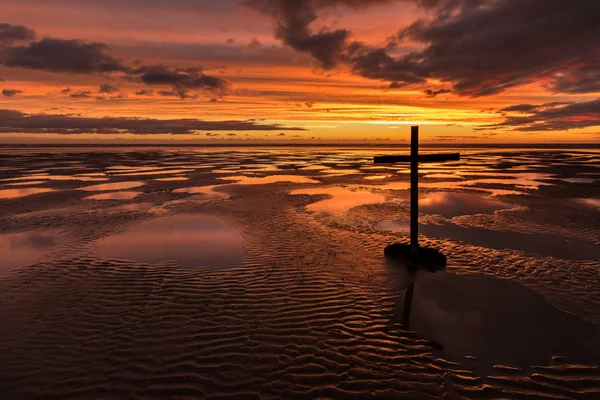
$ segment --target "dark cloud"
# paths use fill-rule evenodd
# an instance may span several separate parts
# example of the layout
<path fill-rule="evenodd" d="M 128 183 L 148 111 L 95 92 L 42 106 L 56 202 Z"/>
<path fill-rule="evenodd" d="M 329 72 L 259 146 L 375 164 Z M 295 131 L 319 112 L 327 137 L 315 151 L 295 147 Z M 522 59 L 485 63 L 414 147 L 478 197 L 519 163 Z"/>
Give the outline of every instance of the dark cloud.
<path fill-rule="evenodd" d="M 67 94 L 71 93 L 71 88 L 68 87 L 62 90 L 61 91 L 60 93 L 63 94 Z"/>
<path fill-rule="evenodd" d="M 105 93 L 109 94 L 114 93 L 118 93 L 119 91 L 120 90 L 116 87 L 109 84 L 101 84 L 99 88 L 99 93 Z"/>
<path fill-rule="evenodd" d="M 172 69 L 162 65 L 146 66 L 138 68 L 134 72 L 137 76 L 138 80 L 148 85 L 170 85 L 177 89 L 206 89 L 222 91 L 228 90 L 228 82 L 221 78 L 203 74 L 201 68 L 180 68 Z"/>
<path fill-rule="evenodd" d="M 565 93 L 591 93 L 600 91 L 600 25 L 597 17 L 600 13 L 600 0 L 579 0 L 575 3 L 562 0 L 371 0 L 246 0 L 245 4 L 275 17 L 276 37 L 295 50 L 309 54 L 324 68 L 334 68 L 340 63 L 348 64 L 354 73 L 367 78 L 392 82 L 390 88 L 425 84 L 431 80 L 447 83 L 457 95 L 475 97 L 500 93 L 510 88 L 535 82 L 546 81 L 549 91 Z M 378 5 L 389 2 L 412 3 L 431 11 L 428 18 L 420 19 L 398 32 L 385 47 L 374 48 L 350 39 L 350 32 L 344 29 L 313 31 L 311 27 L 323 9 L 340 6 L 357 8 Z"/>
<path fill-rule="evenodd" d="M 12 97 L 17 95 L 23 93 L 23 91 L 16 89 L 3 89 L 2 91 L 2 95 L 6 97 Z"/>
<path fill-rule="evenodd" d="M 0 110 L 0 133 L 68 134 L 80 134 L 84 133 L 107 134 L 125 133 L 142 135 L 161 134 L 194 134 L 200 131 L 210 130 L 249 131 L 298 130 L 303 130 L 302 128 L 286 127 L 276 124 L 261 125 L 255 121 L 204 121 L 196 119 L 179 119 L 165 120 L 146 118 L 107 117 L 102 118 L 82 117 L 70 115 L 34 114 L 27 114 L 14 110 Z"/>
<path fill-rule="evenodd" d="M 440 89 L 436 90 L 432 89 L 426 89 L 425 91 L 424 89 L 424 94 L 428 97 L 434 98 L 439 95 L 441 94 L 445 94 L 453 92 L 451 91 L 453 90 L 445 89 Z"/>
<path fill-rule="evenodd" d="M 547 131 L 563 131 L 591 127 L 600 126 L 600 98 L 589 102 L 569 103 L 549 103 L 538 105 L 522 104 L 502 109 L 503 112 L 513 112 L 518 114 L 506 116 L 504 121 L 500 123 L 481 127 L 480 130 L 488 130 L 507 129 L 524 132 Z"/>
<path fill-rule="evenodd" d="M 121 76 L 133 81 L 149 85 L 167 85 L 172 87 L 175 94 L 182 98 L 189 98 L 193 97 L 187 90 L 215 90 L 225 94 L 229 88 L 229 84 L 225 79 L 204 74 L 201 68 L 195 67 L 180 68 L 161 65 L 145 65 L 138 61 L 127 63 L 113 55 L 111 48 L 103 43 L 90 43 L 79 40 L 68 40 L 47 38 L 21 45 L 8 45 L 0 47 L 0 64 L 9 67 L 48 71 L 52 72 L 86 74 L 101 74 L 107 76 Z M 33 40 L 32 31 L 22 27 L 4 24 L 0 26 L 0 44 L 11 42 L 17 38 Z M 100 93 L 113 93 L 119 90 L 109 84 L 105 84 L 100 87 Z"/>
<path fill-rule="evenodd" d="M 152 90 L 143 89 L 139 91 L 137 91 L 136 90 L 135 95 L 140 96 L 150 96 L 154 95 L 154 91 Z"/>
<path fill-rule="evenodd" d="M 14 25 L 6 23 L 0 23 L 0 45 L 11 43 L 17 41 L 24 41 L 33 40 L 36 35 L 34 31 L 24 26 L 20 25 Z"/>
<path fill-rule="evenodd" d="M 261 47 L 262 45 L 262 43 L 256 38 L 252 38 L 250 41 L 250 42 L 247 47 L 251 49 L 255 49 Z"/>
<path fill-rule="evenodd" d="M 167 91 L 158 91 L 157 94 L 161 96 L 168 97 L 178 97 L 182 99 L 196 98 L 197 96 L 190 91 L 186 89 L 180 88 L 175 88 L 175 89 Z"/>
<path fill-rule="evenodd" d="M 69 97 L 74 98 L 87 98 L 91 97 L 92 93 L 90 90 L 83 90 L 81 91 L 69 93 Z"/>
<path fill-rule="evenodd" d="M 102 43 L 86 43 L 82 41 L 45 38 L 39 41 L 35 41 L 21 46 L 8 47 L 2 52 L 1 61 L 6 66 L 57 72 L 90 74 L 95 73 L 129 72 L 132 70 L 109 53 L 109 47 Z"/>
<path fill-rule="evenodd" d="M 428 20 L 419 20 L 398 33 L 399 42 L 409 41 L 424 44 L 423 50 L 407 54 L 396 59 L 371 64 L 366 73 L 384 78 L 396 74 L 406 74 L 421 80 L 434 79 L 451 83 L 455 92 L 468 96 L 479 96 L 499 93 L 509 88 L 545 79 L 556 79 L 563 83 L 550 85 L 557 91 L 568 91 L 578 83 L 560 78 L 574 69 L 600 65 L 598 51 L 600 27 L 595 16 L 600 14 L 600 2 L 593 0 L 579 0 L 576 5 L 562 0 L 523 0 L 518 2 L 507 0 L 477 2 L 463 7 L 454 15 L 439 11 L 435 18 Z M 580 91 L 589 91 L 595 85 L 583 84 Z M 401 81 L 407 84 L 414 83 L 414 78 Z"/>

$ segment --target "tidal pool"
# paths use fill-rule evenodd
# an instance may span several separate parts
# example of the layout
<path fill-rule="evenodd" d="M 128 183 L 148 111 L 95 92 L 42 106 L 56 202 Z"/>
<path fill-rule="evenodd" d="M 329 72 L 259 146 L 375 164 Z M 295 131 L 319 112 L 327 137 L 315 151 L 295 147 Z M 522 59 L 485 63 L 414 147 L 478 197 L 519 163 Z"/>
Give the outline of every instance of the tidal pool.
<path fill-rule="evenodd" d="M 296 183 L 320 183 L 320 182 L 309 178 L 304 176 L 294 175 L 270 175 L 272 176 L 259 177 L 237 176 L 221 177 L 217 179 L 221 180 L 232 181 L 236 184 L 243 185 L 250 185 L 260 184 L 279 183 L 283 182 Z"/>
<path fill-rule="evenodd" d="M 307 205 L 307 209 L 315 211 L 325 212 L 335 214 L 340 214 L 350 209 L 361 205 L 381 203 L 386 201 L 386 197 L 380 194 L 369 192 L 371 191 L 353 187 L 322 187 L 318 188 L 299 189 L 289 192 L 293 195 L 326 195 L 331 198 L 323 200 Z"/>
<path fill-rule="evenodd" d="M 130 189 L 140 187 L 145 185 L 145 183 L 139 181 L 135 182 L 118 182 L 102 184 L 90 186 L 79 188 L 79 190 L 90 191 L 102 191 L 123 190 Z"/>
<path fill-rule="evenodd" d="M 18 189 L 6 189 L 0 190 L 0 199 L 10 199 L 23 197 L 31 195 L 44 193 L 53 192 L 55 189 L 45 188 L 20 188 Z"/>
<path fill-rule="evenodd" d="M 451 218 L 464 215 L 487 214 L 493 214 L 495 211 L 510 208 L 511 206 L 496 200 L 488 199 L 482 196 L 470 194 L 441 192 L 427 195 L 425 198 L 419 200 L 419 211 L 423 213 L 441 215 L 447 218 Z"/>
<path fill-rule="evenodd" d="M 220 186 L 218 185 L 214 186 L 205 186 L 195 187 L 179 188 L 172 191 L 174 193 L 181 194 L 179 193 L 193 194 L 199 194 L 202 200 L 217 200 L 222 199 L 220 200 L 228 199 L 229 195 L 225 193 L 215 191 L 214 188 Z"/>
<path fill-rule="evenodd" d="M 240 265 L 244 258 L 243 240 L 240 232 L 233 228 L 227 226 L 214 216 L 197 214 L 182 214 L 174 216 L 159 218 L 135 225 L 126 231 L 100 240 L 93 244 L 92 250 L 102 257 L 124 259 L 147 263 L 156 263 L 173 261 L 184 267 L 234 267 Z"/>
<path fill-rule="evenodd" d="M 2 256 L 0 262 L 0 273 L 16 268 L 32 264 L 38 261 L 53 248 L 57 245 L 57 236 L 56 232 L 30 231 L 25 232 L 0 235 L 0 253 Z"/>
<path fill-rule="evenodd" d="M 132 192 L 125 191 L 121 192 L 113 192 L 98 194 L 86 197 L 86 199 L 93 200 L 128 200 L 132 199 L 136 197 L 141 193 L 137 192 Z"/>

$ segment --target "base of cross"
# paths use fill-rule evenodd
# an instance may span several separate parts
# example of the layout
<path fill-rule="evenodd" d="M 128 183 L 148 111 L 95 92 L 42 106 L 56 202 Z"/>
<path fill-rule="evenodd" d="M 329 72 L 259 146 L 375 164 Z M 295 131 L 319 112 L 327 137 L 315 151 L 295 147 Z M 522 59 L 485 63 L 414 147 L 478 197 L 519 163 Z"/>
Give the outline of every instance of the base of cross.
<path fill-rule="evenodd" d="M 384 255 L 395 262 L 401 263 L 406 265 L 410 268 L 421 269 L 425 269 L 433 272 L 445 269 L 447 264 L 447 257 L 438 250 L 433 248 L 421 247 L 413 248 L 410 244 L 396 243 L 387 246 L 384 251 Z"/>

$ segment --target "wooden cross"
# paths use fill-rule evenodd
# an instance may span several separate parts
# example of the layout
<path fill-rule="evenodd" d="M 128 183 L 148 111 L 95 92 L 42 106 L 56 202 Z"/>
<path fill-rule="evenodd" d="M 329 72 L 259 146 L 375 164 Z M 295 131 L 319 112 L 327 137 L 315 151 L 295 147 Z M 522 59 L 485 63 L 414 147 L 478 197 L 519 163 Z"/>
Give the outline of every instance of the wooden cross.
<path fill-rule="evenodd" d="M 411 166 L 410 210 L 411 214 L 410 219 L 410 234 L 411 252 L 415 253 L 419 250 L 418 235 L 418 167 L 419 163 L 456 161 L 460 160 L 460 153 L 432 154 L 423 155 L 419 153 L 419 126 L 411 126 L 411 152 L 410 156 L 374 156 L 374 163 L 379 164 L 387 163 L 410 162 Z"/>

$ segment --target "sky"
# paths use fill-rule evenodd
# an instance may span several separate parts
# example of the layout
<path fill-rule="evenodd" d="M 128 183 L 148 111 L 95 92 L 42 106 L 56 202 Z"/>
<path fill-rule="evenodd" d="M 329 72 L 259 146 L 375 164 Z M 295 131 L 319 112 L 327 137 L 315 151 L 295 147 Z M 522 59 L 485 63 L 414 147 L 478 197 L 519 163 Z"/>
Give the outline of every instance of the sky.
<path fill-rule="evenodd" d="M 0 5 L 0 143 L 101 142 L 228 142 L 271 141 L 320 142 L 407 141 L 410 125 L 421 125 L 422 141 L 441 143 L 519 143 L 600 142 L 600 1 L 596 0 L 63 0 L 1 0 Z"/>

